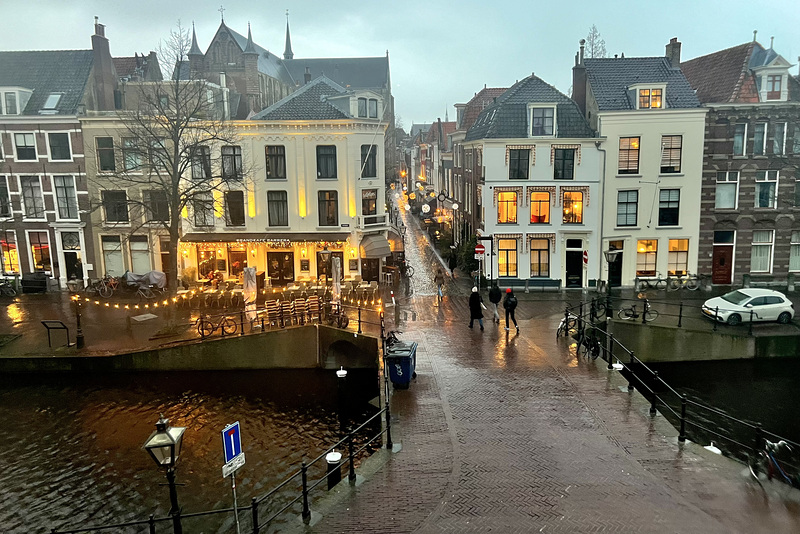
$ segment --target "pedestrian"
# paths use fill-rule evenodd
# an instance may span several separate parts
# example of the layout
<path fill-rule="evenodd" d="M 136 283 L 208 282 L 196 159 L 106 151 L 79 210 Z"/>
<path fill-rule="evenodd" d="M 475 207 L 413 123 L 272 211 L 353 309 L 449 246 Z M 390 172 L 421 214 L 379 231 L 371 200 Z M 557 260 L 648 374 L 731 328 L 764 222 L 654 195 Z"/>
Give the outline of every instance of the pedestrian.
<path fill-rule="evenodd" d="M 437 272 L 434 278 L 434 281 L 437 287 L 437 295 L 439 301 L 443 300 L 443 292 L 444 278 L 443 273 L 441 267 Z"/>
<path fill-rule="evenodd" d="M 469 300 L 470 318 L 469 328 L 473 328 L 473 323 L 477 318 L 482 332 L 484 330 L 482 310 L 484 307 L 481 296 L 478 292 L 477 287 L 473 287 Z"/>
<path fill-rule="evenodd" d="M 506 291 L 505 299 L 503 302 L 503 306 L 505 310 L 505 330 L 508 331 L 509 329 L 509 316 L 510 316 L 516 328 L 517 332 L 519 332 L 519 328 L 515 316 L 515 310 L 517 306 L 518 302 L 513 292 L 512 288 L 507 288 Z"/>
<path fill-rule="evenodd" d="M 494 317 L 493 321 L 497 324 L 500 324 L 500 314 L 499 316 L 498 306 L 502 298 L 502 292 L 495 281 L 489 291 L 489 299 L 493 306 L 493 311 Z"/>

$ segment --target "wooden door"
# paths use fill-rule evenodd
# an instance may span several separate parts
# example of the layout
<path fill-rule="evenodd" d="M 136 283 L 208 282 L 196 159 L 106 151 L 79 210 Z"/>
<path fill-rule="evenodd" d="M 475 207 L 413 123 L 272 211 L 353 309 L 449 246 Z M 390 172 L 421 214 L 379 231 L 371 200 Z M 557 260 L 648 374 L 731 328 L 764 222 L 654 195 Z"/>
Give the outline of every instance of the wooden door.
<path fill-rule="evenodd" d="M 716 245 L 713 248 L 712 263 L 712 284 L 731 284 L 732 267 L 733 257 L 733 246 L 724 246 Z"/>

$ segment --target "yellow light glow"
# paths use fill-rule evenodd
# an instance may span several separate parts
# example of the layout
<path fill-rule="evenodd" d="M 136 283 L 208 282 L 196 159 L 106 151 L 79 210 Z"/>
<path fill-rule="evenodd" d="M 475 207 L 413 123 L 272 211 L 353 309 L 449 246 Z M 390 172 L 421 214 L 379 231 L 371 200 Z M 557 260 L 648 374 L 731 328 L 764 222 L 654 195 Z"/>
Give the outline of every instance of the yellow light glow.
<path fill-rule="evenodd" d="M 356 204 L 355 193 L 352 193 L 349 198 L 349 216 L 352 218 L 356 217 L 357 213 L 356 208 Z"/>
<path fill-rule="evenodd" d="M 185 219 L 188 219 L 188 208 L 185 204 L 181 210 L 181 217 Z"/>
<path fill-rule="evenodd" d="M 213 193 L 214 204 L 214 208 L 215 216 L 221 219 L 224 215 L 224 209 L 223 196 L 222 192 L 218 190 L 214 190 Z"/>
<path fill-rule="evenodd" d="M 255 196 L 253 191 L 248 190 L 247 194 L 248 208 L 248 216 L 253 219 L 256 215 Z"/>
<path fill-rule="evenodd" d="M 305 196 L 303 188 L 299 193 L 298 212 L 301 218 L 306 217 L 307 213 L 307 209 Z"/>

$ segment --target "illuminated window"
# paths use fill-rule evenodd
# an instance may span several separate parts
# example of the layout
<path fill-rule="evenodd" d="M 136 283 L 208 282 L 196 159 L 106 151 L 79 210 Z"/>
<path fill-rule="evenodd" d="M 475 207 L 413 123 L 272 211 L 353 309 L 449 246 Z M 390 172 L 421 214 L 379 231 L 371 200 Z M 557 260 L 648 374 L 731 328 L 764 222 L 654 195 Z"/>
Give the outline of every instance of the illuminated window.
<path fill-rule="evenodd" d="M 377 189 L 367 189 L 362 191 L 362 216 L 365 216 L 364 223 L 367 224 L 374 224 L 378 222 L 377 216 Z"/>
<path fill-rule="evenodd" d="M 662 107 L 662 89 L 639 89 L 639 109 L 657 109 Z"/>
<path fill-rule="evenodd" d="M 637 260 L 636 275 L 640 277 L 645 276 L 656 276 L 656 268 L 658 241 L 656 240 L 639 240 L 637 243 Z"/>
<path fill-rule="evenodd" d="M 517 192 L 498 192 L 498 224 L 517 223 Z"/>
<path fill-rule="evenodd" d="M 668 275 L 684 275 L 687 273 L 688 265 L 688 239 L 670 239 L 668 249 Z"/>
<path fill-rule="evenodd" d="M 49 241 L 47 232 L 29 232 L 28 237 L 31 248 L 31 256 L 34 266 L 34 271 L 40 272 L 42 271 L 47 272 L 51 271 L 51 262 Z"/>
<path fill-rule="evenodd" d="M 640 137 L 624 137 L 619 140 L 618 174 L 639 174 L 639 157 Z"/>
<path fill-rule="evenodd" d="M 583 224 L 583 192 L 565 191 L 563 194 L 563 224 Z"/>
<path fill-rule="evenodd" d="M 20 273 L 18 252 L 16 240 L 14 231 L 6 230 L 3 235 L 0 235 L 0 252 L 2 253 L 3 269 L 4 274 L 16 274 Z"/>
<path fill-rule="evenodd" d="M 498 239 L 498 275 L 500 276 L 517 277 L 517 239 Z"/>
<path fill-rule="evenodd" d="M 550 224 L 550 192 L 533 192 L 531 195 L 531 224 Z"/>
<path fill-rule="evenodd" d="M 547 239 L 532 239 L 530 243 L 531 269 L 531 277 L 549 277 L 550 275 L 549 267 L 550 263 L 550 241 Z"/>

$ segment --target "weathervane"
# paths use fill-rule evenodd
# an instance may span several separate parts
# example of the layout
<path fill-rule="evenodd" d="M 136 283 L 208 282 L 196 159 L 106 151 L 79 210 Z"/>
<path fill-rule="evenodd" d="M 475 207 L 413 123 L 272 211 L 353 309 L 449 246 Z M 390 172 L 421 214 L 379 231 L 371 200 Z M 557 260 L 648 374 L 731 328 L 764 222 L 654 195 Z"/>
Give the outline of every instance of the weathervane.
<path fill-rule="evenodd" d="M 219 11 L 221 15 L 221 19 L 224 23 L 224 12 L 225 10 L 223 6 L 221 5 L 218 11 Z"/>

